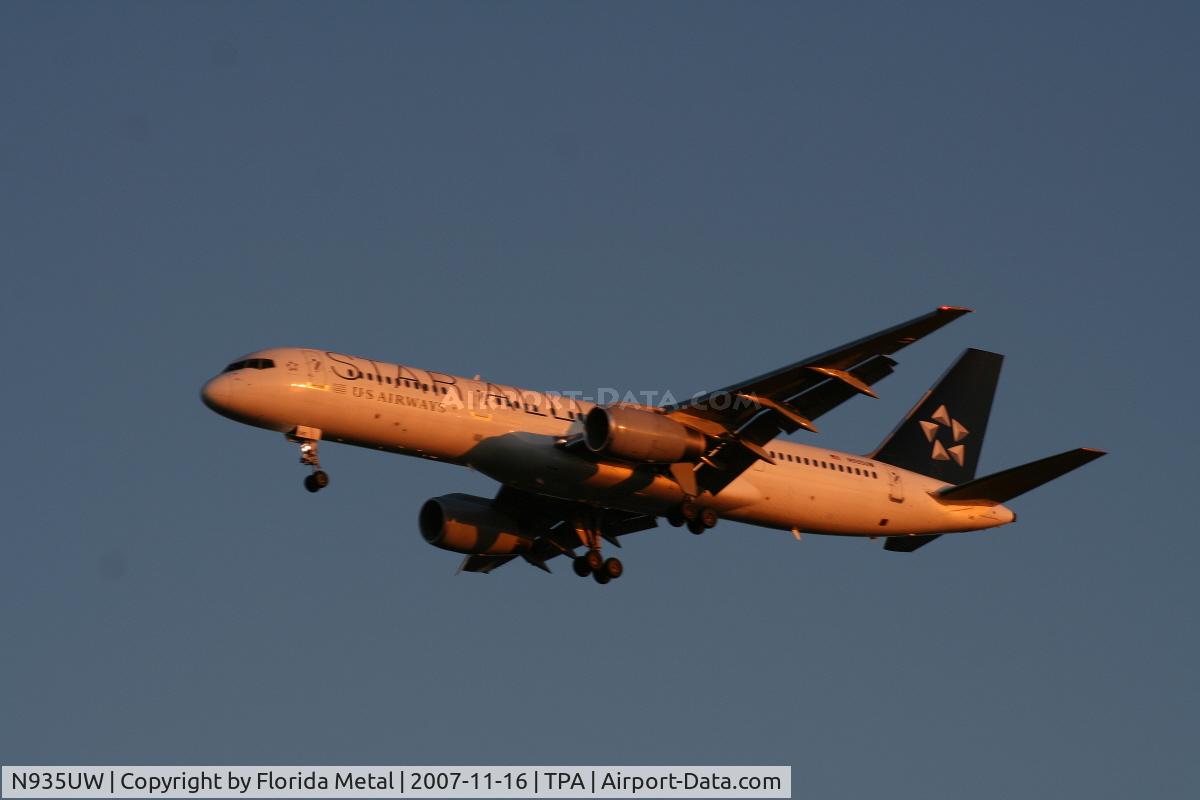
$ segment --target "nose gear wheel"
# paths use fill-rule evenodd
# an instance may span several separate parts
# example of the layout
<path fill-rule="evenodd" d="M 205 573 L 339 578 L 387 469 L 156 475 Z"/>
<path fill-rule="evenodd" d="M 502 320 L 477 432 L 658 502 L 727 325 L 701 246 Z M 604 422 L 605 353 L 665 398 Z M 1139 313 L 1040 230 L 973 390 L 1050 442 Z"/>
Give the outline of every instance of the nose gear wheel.
<path fill-rule="evenodd" d="M 318 446 L 321 432 L 317 429 L 302 426 L 298 426 L 286 435 L 288 440 L 299 444 L 300 450 L 300 464 L 312 467 L 312 472 L 304 478 L 303 485 L 308 492 L 315 493 L 328 486 L 330 481 L 328 474 L 321 469 L 318 451 Z"/>

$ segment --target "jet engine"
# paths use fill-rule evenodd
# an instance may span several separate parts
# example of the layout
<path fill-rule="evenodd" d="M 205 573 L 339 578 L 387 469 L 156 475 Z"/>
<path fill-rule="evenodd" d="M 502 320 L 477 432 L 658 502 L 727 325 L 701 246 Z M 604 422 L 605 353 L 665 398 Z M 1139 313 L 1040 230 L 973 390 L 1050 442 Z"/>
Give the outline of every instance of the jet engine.
<path fill-rule="evenodd" d="M 468 554 L 508 555 L 527 552 L 533 544 L 532 539 L 525 535 L 511 518 L 495 510 L 491 500 L 462 493 L 453 493 L 427 500 L 419 512 L 419 529 L 426 542 L 442 549 Z"/>
<path fill-rule="evenodd" d="M 584 424 L 585 441 L 588 448 L 594 452 L 631 462 L 666 464 L 694 460 L 704 453 L 706 443 L 703 434 L 649 409 L 615 405 L 594 407 L 587 414 Z"/>

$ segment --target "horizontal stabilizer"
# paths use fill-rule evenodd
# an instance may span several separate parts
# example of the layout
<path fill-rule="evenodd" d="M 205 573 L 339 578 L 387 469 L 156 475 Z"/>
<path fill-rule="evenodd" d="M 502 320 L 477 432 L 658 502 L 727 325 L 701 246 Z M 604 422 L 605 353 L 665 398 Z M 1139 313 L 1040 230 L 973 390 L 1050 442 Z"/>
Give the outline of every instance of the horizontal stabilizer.
<path fill-rule="evenodd" d="M 493 570 L 515 559 L 516 555 L 467 555 L 459 566 L 457 572 L 477 572 L 487 574 Z"/>
<path fill-rule="evenodd" d="M 925 545 L 937 539 L 942 534 L 931 534 L 929 535 L 916 535 L 896 536 L 888 537 L 885 542 L 884 549 L 893 552 L 912 552 Z"/>
<path fill-rule="evenodd" d="M 1087 448 L 1079 448 L 967 482 L 957 486 L 948 487 L 933 493 L 934 498 L 947 504 L 990 505 L 1003 503 L 1105 455 L 1104 451 Z"/>

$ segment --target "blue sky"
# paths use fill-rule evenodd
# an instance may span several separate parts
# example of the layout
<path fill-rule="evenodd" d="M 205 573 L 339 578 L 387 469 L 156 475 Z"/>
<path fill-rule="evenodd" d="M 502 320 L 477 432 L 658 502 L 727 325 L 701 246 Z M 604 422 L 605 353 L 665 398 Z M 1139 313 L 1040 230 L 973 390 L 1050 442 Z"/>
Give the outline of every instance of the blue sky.
<path fill-rule="evenodd" d="M 5 276 L 0 318 L 8 348 L 0 605 L 0 761 L 7 763 L 791 763 L 797 797 L 1184 797 L 1200 788 L 1194 753 L 1197 694 L 1194 355 L 1198 198 L 1197 13 L 1191 4 L 95 4 L 9 3 L 0 7 L 0 239 Z M 268 345 L 313 345 L 537 388 L 657 389 L 683 396 L 774 368 L 944 303 L 978 311 L 903 353 L 879 400 L 857 399 L 822 420 L 821 442 L 869 451 L 964 346 L 1008 355 L 980 467 L 985 473 L 1083 444 L 1111 455 L 1016 502 L 1017 526 L 941 541 L 907 557 L 863 541 L 781 535 L 727 522 L 704 538 L 665 528 L 627 542 L 625 578 L 607 587 L 517 566 L 490 576 L 453 576 L 457 558 L 422 543 L 414 522 L 423 499 L 455 490 L 489 495 L 495 486 L 469 471 L 330 445 L 321 452 L 335 483 L 317 497 L 303 492 L 295 451 L 278 436 L 220 419 L 199 404 L 198 386 L 236 355 Z"/>

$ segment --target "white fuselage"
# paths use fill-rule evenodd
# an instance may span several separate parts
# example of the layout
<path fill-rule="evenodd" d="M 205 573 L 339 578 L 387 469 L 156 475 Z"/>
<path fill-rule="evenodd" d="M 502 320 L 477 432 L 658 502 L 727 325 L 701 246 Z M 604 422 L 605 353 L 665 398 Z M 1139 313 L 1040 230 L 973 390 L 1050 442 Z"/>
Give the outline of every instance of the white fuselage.
<path fill-rule="evenodd" d="M 465 465 L 505 484 L 531 492 L 630 511 L 664 514 L 685 499 L 677 483 L 659 468 L 586 457 L 560 446 L 561 439 L 582 430 L 582 419 L 592 404 L 561 396 L 325 351 L 291 348 L 262 349 L 239 360 L 259 365 L 225 371 L 208 382 L 201 391 L 206 404 L 221 414 L 244 423 L 286 433 L 303 426 L 320 430 L 320 439 Z M 948 484 L 857 455 L 779 440 L 767 446 L 776 464 L 759 461 L 716 495 L 705 494 L 695 501 L 717 511 L 721 517 L 780 530 L 860 536 L 944 533 L 988 528 L 1012 522 L 1015 515 L 1002 505 L 946 505 L 929 495 Z"/>

